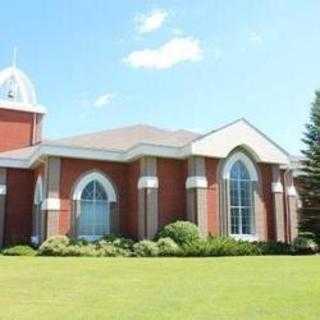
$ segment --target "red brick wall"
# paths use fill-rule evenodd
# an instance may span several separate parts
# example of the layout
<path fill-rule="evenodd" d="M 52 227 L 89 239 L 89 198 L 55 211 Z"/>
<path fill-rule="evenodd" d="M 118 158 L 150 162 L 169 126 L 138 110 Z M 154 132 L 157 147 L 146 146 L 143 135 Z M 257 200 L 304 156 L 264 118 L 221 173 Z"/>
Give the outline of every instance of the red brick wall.
<path fill-rule="evenodd" d="M 157 173 L 159 180 L 159 191 L 158 195 L 159 215 L 159 227 L 163 226 L 178 219 L 186 220 L 186 193 L 185 184 L 187 176 L 187 161 L 159 158 L 157 161 Z"/>
<path fill-rule="evenodd" d="M 220 232 L 219 227 L 219 186 L 218 169 L 219 159 L 214 159 L 206 158 L 206 174 L 208 182 L 207 197 L 208 219 L 208 232 L 213 235 L 219 235 Z"/>
<path fill-rule="evenodd" d="M 10 110 L 0 109 L 0 137 L 6 137 L 0 139 L 0 152 L 19 148 L 29 146 L 32 144 L 33 128 L 33 114 L 31 113 Z"/>
<path fill-rule="evenodd" d="M 5 243 L 9 244 L 21 242 L 29 242 L 32 231 L 32 218 L 33 196 L 34 180 L 33 175 L 33 171 L 20 169 L 7 169 L 7 191 L 6 204 L 5 227 Z"/>
<path fill-rule="evenodd" d="M 273 204 L 273 196 L 271 187 L 272 185 L 272 166 L 269 164 L 259 164 L 259 166 L 261 173 L 262 186 L 263 206 L 265 212 L 266 220 L 267 221 L 265 221 L 267 229 L 266 231 L 268 240 L 275 240 L 276 237 L 275 232 L 275 224 Z"/>
<path fill-rule="evenodd" d="M 133 238 L 137 238 L 138 232 L 138 192 L 137 187 L 140 174 L 140 161 L 138 160 L 129 164 L 128 171 L 128 181 L 127 210 L 126 221 L 123 227 L 126 234 Z"/>
<path fill-rule="evenodd" d="M 61 183 L 60 188 L 61 208 L 59 226 L 59 232 L 62 234 L 70 234 L 71 229 L 72 197 L 73 188 L 80 176 L 91 170 L 100 170 L 110 178 L 117 190 L 119 199 L 120 228 L 120 232 L 130 236 L 135 236 L 137 228 L 137 221 L 136 223 L 137 212 L 135 212 L 137 206 L 134 202 L 137 197 L 137 188 L 135 182 L 137 179 L 137 165 L 135 164 L 130 165 L 119 163 L 86 160 L 68 159 L 62 159 L 61 166 Z M 133 199 L 133 203 L 128 204 L 128 199 Z M 135 189 L 132 188 L 135 183 Z M 131 173 L 133 177 L 131 181 Z"/>
<path fill-rule="evenodd" d="M 140 173 L 139 161 L 128 164 L 72 159 L 62 159 L 61 168 L 61 184 L 60 188 L 61 208 L 59 224 L 59 233 L 64 234 L 69 234 L 70 230 L 72 203 L 72 194 L 74 186 L 79 177 L 90 170 L 99 170 L 106 174 L 112 181 L 117 189 L 119 198 L 120 230 L 124 235 L 135 238 L 137 234 L 138 218 L 138 194 L 137 185 Z M 38 175 L 43 173 L 43 165 L 34 170 L 8 169 L 7 174 L 7 191 L 5 231 L 5 243 L 29 241 L 32 230 L 32 209 L 35 183 Z M 185 183 L 187 176 L 187 162 L 182 160 L 158 159 L 159 195 L 159 227 L 178 219 L 186 219 L 186 194 Z M 206 163 L 206 173 L 208 181 L 207 201 L 208 209 L 208 229 L 211 234 L 215 235 L 219 234 L 219 183 L 217 173 L 219 160 L 207 158 Z M 259 164 L 261 175 L 263 206 L 266 227 L 267 238 L 271 240 L 275 239 L 273 200 L 271 189 L 272 173 L 271 165 L 265 164 Z"/>

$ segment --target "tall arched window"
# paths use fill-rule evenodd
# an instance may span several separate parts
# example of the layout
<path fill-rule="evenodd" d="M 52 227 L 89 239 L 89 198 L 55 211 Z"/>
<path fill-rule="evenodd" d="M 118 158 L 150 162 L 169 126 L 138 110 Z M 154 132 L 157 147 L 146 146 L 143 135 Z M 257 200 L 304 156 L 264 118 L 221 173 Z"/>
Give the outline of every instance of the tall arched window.
<path fill-rule="evenodd" d="M 82 177 L 76 185 L 73 196 L 74 204 L 74 215 L 73 224 L 74 236 L 90 240 L 95 240 L 113 232 L 115 228 L 115 224 L 118 220 L 116 207 L 117 199 L 115 190 L 112 184 L 106 176 L 99 172 L 90 172 Z"/>
<path fill-rule="evenodd" d="M 41 209 L 44 198 L 43 193 L 43 186 L 42 177 L 38 175 L 37 181 L 35 187 L 34 195 L 33 216 L 32 238 L 31 239 L 32 243 L 37 244 L 41 241 L 43 230 L 42 207 Z"/>
<path fill-rule="evenodd" d="M 256 231 L 256 222 L 260 223 L 258 218 L 256 216 L 255 204 L 258 200 L 257 196 L 258 176 L 256 168 L 253 162 L 245 153 L 239 152 L 235 152 L 227 159 L 223 167 L 223 200 L 222 211 L 222 223 L 223 233 L 231 235 L 241 239 L 252 240 L 257 239 L 258 235 Z"/>
<path fill-rule="evenodd" d="M 80 209 L 80 214 L 78 218 L 78 233 L 79 237 L 91 238 L 92 237 L 102 237 L 110 232 L 110 228 L 108 198 L 103 186 L 96 180 L 92 180 L 94 181 L 89 182 L 82 192 L 81 198 Z"/>
<path fill-rule="evenodd" d="M 240 235 L 248 235 L 253 233 L 253 197 L 252 182 L 249 173 L 247 169 L 240 159 L 233 164 L 231 169 L 229 182 L 230 184 L 229 191 L 230 189 L 230 224 L 231 234 Z"/>

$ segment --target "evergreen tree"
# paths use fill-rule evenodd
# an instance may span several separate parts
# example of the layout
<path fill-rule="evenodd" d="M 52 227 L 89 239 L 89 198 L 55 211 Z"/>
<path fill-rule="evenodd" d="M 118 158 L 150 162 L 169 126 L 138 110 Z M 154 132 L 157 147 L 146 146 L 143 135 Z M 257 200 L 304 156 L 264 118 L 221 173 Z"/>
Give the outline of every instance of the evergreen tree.
<path fill-rule="evenodd" d="M 306 131 L 304 135 L 303 141 L 307 147 L 302 152 L 305 157 L 303 164 L 302 173 L 298 181 L 300 197 L 302 206 L 300 212 L 300 229 L 303 231 L 313 232 L 319 239 L 320 233 L 320 91 L 316 91 L 314 101 L 311 108 L 311 113 L 309 122 L 306 126 Z"/>

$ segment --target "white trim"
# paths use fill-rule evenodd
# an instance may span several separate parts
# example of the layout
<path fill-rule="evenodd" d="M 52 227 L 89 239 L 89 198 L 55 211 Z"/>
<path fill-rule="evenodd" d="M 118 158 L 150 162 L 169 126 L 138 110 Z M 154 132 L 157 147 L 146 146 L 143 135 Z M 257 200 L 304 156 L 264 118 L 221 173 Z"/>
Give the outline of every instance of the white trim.
<path fill-rule="evenodd" d="M 157 177 L 151 176 L 142 176 L 144 177 L 140 177 L 138 183 L 138 189 L 150 188 L 154 189 L 158 189 L 159 187 L 159 181 Z"/>
<path fill-rule="evenodd" d="M 279 181 L 277 182 L 273 182 L 272 185 L 272 192 L 275 193 L 283 193 L 283 186 L 281 182 Z"/>
<path fill-rule="evenodd" d="M 55 211 L 60 210 L 60 199 L 58 198 L 47 198 L 42 202 L 41 207 L 42 210 L 47 210 L 45 211 L 51 210 Z"/>
<path fill-rule="evenodd" d="M 295 187 L 293 186 L 291 186 L 287 188 L 287 195 L 290 196 L 295 197 L 297 196 L 297 192 Z"/>
<path fill-rule="evenodd" d="M 258 236 L 255 234 L 230 234 L 230 237 L 234 238 L 235 240 L 250 241 L 250 242 L 257 241 L 259 240 Z"/>
<path fill-rule="evenodd" d="M 241 152 L 236 152 L 230 156 L 224 166 L 223 171 L 223 179 L 229 180 L 230 176 L 230 172 L 232 167 L 236 162 L 240 160 L 246 167 L 249 173 L 251 181 L 258 181 L 258 176 L 257 171 L 251 159 Z"/>
<path fill-rule="evenodd" d="M 230 180 L 231 182 L 230 176 L 233 166 L 237 161 L 241 161 L 246 168 L 249 174 L 251 182 L 252 181 L 258 182 L 258 174 L 255 166 L 252 160 L 242 152 L 236 152 L 229 157 L 224 165 L 222 174 L 224 179 L 228 181 L 228 210 L 229 232 L 230 236 L 238 240 L 253 241 L 257 240 L 255 234 L 231 234 L 231 211 L 232 207 L 230 201 Z M 254 193 L 250 186 L 252 200 L 251 205 L 251 229 L 251 233 L 256 227 L 256 223 L 257 213 L 254 205 L 255 201 L 254 197 L 255 197 Z M 238 189 L 238 195 L 241 199 L 241 193 Z M 240 219 L 240 224 L 239 228 L 241 231 L 241 216 Z M 238 188 L 241 188 L 239 182 L 238 184 Z"/>
<path fill-rule="evenodd" d="M 135 159 L 139 158 L 143 156 L 164 157 L 172 158 L 177 159 L 182 159 L 183 157 L 182 148 L 180 147 L 169 146 L 153 144 L 145 143 L 138 143 L 138 144 L 129 149 L 125 151 L 123 157 L 123 161 L 131 161 Z"/>
<path fill-rule="evenodd" d="M 192 141 L 189 146 L 193 155 L 221 158 L 225 158 L 229 155 L 231 151 L 238 147 L 242 147 L 250 152 L 256 161 L 268 163 L 280 164 L 284 164 L 288 165 L 290 163 L 289 154 L 263 133 L 244 119 L 240 119 L 206 134 Z"/>
<path fill-rule="evenodd" d="M 96 180 L 103 185 L 108 197 L 108 202 L 115 202 L 117 201 L 116 192 L 112 184 L 107 177 L 100 173 L 95 171 L 87 174 L 78 182 L 75 188 L 73 195 L 73 200 L 81 200 L 81 197 L 83 189 L 87 186 L 87 184 L 94 180 Z"/>
<path fill-rule="evenodd" d="M 200 176 L 192 176 L 187 178 L 186 183 L 185 185 L 186 189 L 195 188 L 207 188 L 208 186 L 208 182 L 206 177 Z"/>
<path fill-rule="evenodd" d="M 38 205 L 42 203 L 44 197 L 43 194 L 43 186 L 42 177 L 40 174 L 37 179 L 34 191 L 34 199 L 33 203 L 36 205 Z"/>
<path fill-rule="evenodd" d="M 123 152 L 108 150 L 93 149 L 89 148 L 81 147 L 74 147 L 58 146 L 45 144 L 41 144 L 40 146 L 30 158 L 29 161 L 30 168 L 40 157 L 45 156 L 50 156 L 63 157 L 83 159 L 89 159 L 111 161 L 123 161 Z"/>
<path fill-rule="evenodd" d="M 1 98 L 0 103 L 0 107 L 1 109 L 12 110 L 20 112 L 26 112 L 42 114 L 46 114 L 47 112 L 45 107 L 41 105 L 35 105 L 22 103 L 9 101 L 3 100 Z"/>
<path fill-rule="evenodd" d="M 6 195 L 7 193 L 7 186 L 5 185 L 0 185 L 0 195 Z"/>
<path fill-rule="evenodd" d="M 80 240 L 85 240 L 89 242 L 91 242 L 99 240 L 103 238 L 105 236 L 99 235 L 100 236 L 96 235 L 80 235 L 76 238 Z"/>
<path fill-rule="evenodd" d="M 0 158 L 0 167 L 7 168 L 18 168 L 25 169 L 30 168 L 28 160 L 24 160 L 7 158 Z M 1 152 L 0 154 L 1 156 Z"/>

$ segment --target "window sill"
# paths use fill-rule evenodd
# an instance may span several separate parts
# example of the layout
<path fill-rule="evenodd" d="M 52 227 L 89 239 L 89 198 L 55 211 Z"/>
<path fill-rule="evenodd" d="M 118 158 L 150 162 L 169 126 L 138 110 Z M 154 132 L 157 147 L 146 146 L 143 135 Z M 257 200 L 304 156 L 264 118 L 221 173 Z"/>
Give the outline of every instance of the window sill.
<path fill-rule="evenodd" d="M 95 241 L 100 240 L 104 237 L 102 236 L 94 236 L 84 235 L 80 235 L 82 236 L 78 236 L 78 240 L 83 240 L 91 242 Z"/>
<path fill-rule="evenodd" d="M 259 240 L 257 235 L 255 234 L 242 234 L 244 235 L 238 234 L 230 234 L 231 237 L 237 240 L 240 240 L 252 242 L 257 241 Z"/>

